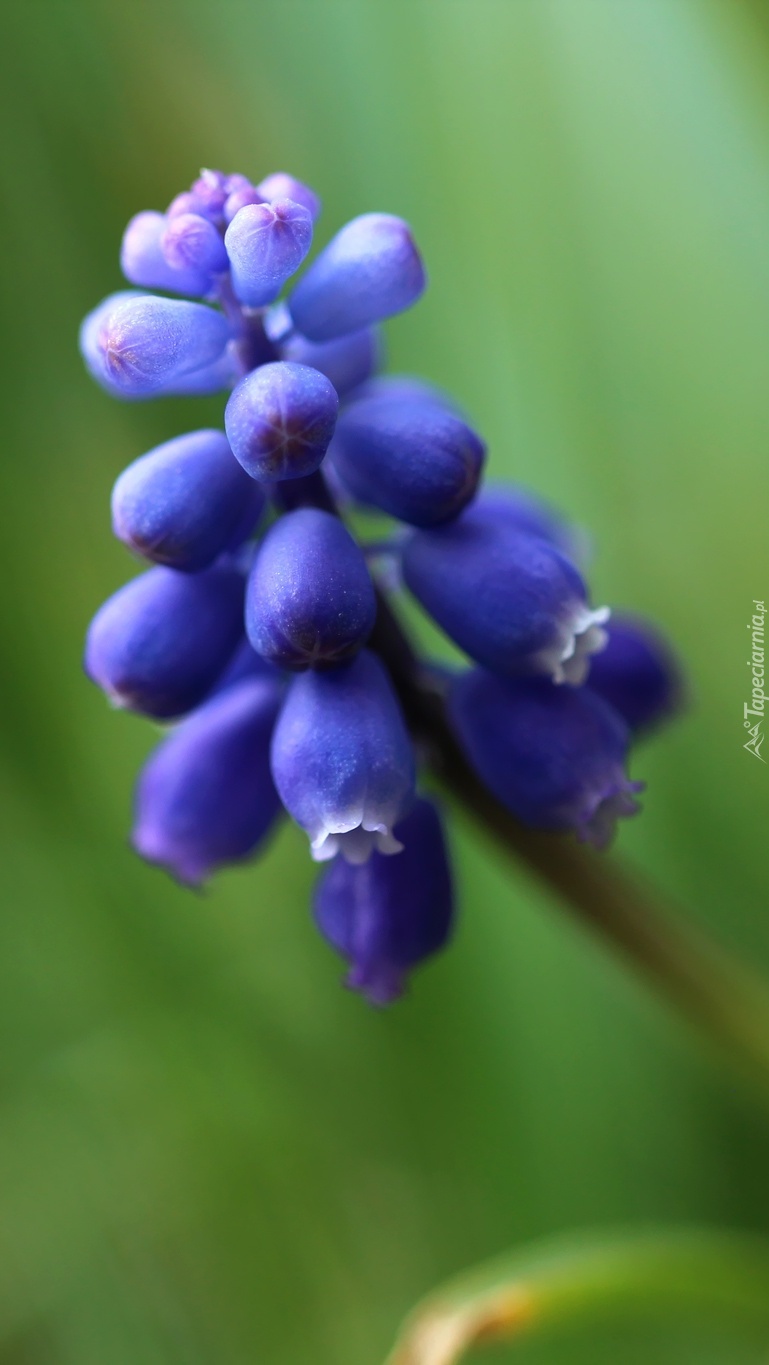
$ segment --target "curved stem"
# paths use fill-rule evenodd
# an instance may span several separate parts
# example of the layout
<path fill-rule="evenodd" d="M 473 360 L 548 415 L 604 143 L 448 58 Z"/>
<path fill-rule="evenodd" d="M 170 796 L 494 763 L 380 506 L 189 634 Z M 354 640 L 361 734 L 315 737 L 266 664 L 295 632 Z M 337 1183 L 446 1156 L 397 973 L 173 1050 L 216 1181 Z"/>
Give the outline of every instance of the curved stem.
<path fill-rule="evenodd" d="M 468 763 L 450 727 L 442 694 L 426 675 L 388 601 L 380 594 L 377 624 L 370 644 L 387 664 L 411 728 L 425 746 L 433 773 L 505 854 L 516 859 L 555 892 L 566 908 L 619 952 L 679 1010 L 714 1039 L 744 1073 L 749 1073 L 769 1097 L 769 989 L 757 975 L 728 956 L 673 910 L 662 909 L 661 897 L 611 859 L 577 844 L 571 837 L 534 830 L 521 825 L 487 790 Z"/>
<path fill-rule="evenodd" d="M 453 1365 L 476 1345 L 517 1338 L 535 1331 L 581 1323 L 650 1319 L 681 1315 L 709 1321 L 725 1319 L 769 1338 L 769 1246 L 764 1239 L 744 1234 L 691 1230 L 672 1232 L 559 1239 L 494 1262 L 455 1281 L 420 1305 L 409 1319 L 386 1365 Z"/>

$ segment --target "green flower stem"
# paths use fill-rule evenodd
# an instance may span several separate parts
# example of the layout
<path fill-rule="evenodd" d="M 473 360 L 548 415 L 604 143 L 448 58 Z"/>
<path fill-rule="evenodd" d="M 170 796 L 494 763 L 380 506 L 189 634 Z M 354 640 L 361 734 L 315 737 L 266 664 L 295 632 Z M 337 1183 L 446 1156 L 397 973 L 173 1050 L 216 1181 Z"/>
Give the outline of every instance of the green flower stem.
<path fill-rule="evenodd" d="M 763 1239 L 744 1234 L 690 1230 L 670 1232 L 558 1239 L 503 1258 L 457 1279 L 419 1305 L 407 1321 L 386 1365 L 452 1365 L 478 1344 L 519 1338 L 530 1333 L 583 1324 L 665 1319 L 675 1316 L 709 1322 L 722 1320 L 755 1333 L 769 1345 L 769 1244 Z"/>
<path fill-rule="evenodd" d="M 572 837 L 532 830 L 521 825 L 484 787 L 466 760 L 448 723 L 444 699 L 434 680 L 426 677 L 388 601 L 380 595 L 377 624 L 371 642 L 388 666 L 412 730 L 425 746 L 433 774 L 505 854 L 524 865 L 553 891 L 568 910 L 619 952 L 675 1007 L 716 1042 L 724 1054 L 769 1095 L 769 988 L 758 975 L 733 959 L 675 911 L 664 909 L 659 893 L 623 869 L 614 859 L 578 845 Z"/>

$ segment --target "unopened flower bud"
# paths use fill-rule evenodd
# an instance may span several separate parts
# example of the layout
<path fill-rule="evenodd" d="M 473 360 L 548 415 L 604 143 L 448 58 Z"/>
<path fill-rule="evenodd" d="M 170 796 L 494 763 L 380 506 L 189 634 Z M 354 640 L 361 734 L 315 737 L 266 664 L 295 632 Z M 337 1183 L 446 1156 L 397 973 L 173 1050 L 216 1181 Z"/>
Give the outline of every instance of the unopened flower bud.
<path fill-rule="evenodd" d="M 321 201 L 311 188 L 289 174 L 282 172 L 277 172 L 268 176 L 258 184 L 256 188 L 263 200 L 273 202 L 279 199 L 289 199 L 303 206 L 310 214 L 313 220 L 317 219 L 321 210 Z"/>
<path fill-rule="evenodd" d="M 104 690 L 114 705 L 165 720 L 183 715 L 205 698 L 233 654 L 242 636 L 243 577 L 235 568 L 217 565 L 203 572 L 191 575 L 163 567 L 153 568 L 123 586 L 99 609 L 88 630 L 84 665 L 88 676 Z"/>
<path fill-rule="evenodd" d="M 232 285 L 237 298 L 248 307 L 262 307 L 276 299 L 286 280 L 298 269 L 308 252 L 312 241 L 312 218 L 307 209 L 289 199 L 280 199 L 275 202 L 246 205 L 235 214 L 226 231 L 224 241 L 231 267 Z"/>
<path fill-rule="evenodd" d="M 169 220 L 161 241 L 161 248 L 168 263 L 177 270 L 197 270 L 210 281 L 213 276 L 224 272 L 228 269 L 229 263 L 223 240 L 219 232 L 208 219 L 196 214 L 189 213 L 179 215 Z"/>
<path fill-rule="evenodd" d="M 290 296 L 289 305 L 294 324 L 301 333 L 313 341 L 326 341 L 382 320 L 411 306 L 423 292 L 426 282 L 423 264 L 408 226 L 402 219 L 386 214 L 370 213 L 354 219 L 341 229 L 307 271 Z"/>
<path fill-rule="evenodd" d="M 225 412 L 225 427 L 232 450 L 246 471 L 257 480 L 271 482 L 302 477 L 313 472 L 319 467 L 333 434 L 338 410 L 338 397 L 330 381 L 319 371 L 304 365 L 282 361 L 265 364 L 245 376 L 232 393 Z"/>
<path fill-rule="evenodd" d="M 475 494 L 485 458 L 485 444 L 466 422 L 447 407 L 427 398 L 390 399 L 373 397 L 354 401 L 339 417 L 333 447 L 333 467 L 343 483 L 357 500 L 374 506 L 396 518 L 419 527 L 435 526 L 458 516 Z"/>
<path fill-rule="evenodd" d="M 210 286 L 210 278 L 206 271 L 188 262 L 170 264 L 163 251 L 162 243 L 170 221 L 160 213 L 147 211 L 138 214 L 129 222 L 122 240 L 120 259 L 122 273 L 133 284 L 143 288 L 164 289 L 182 294 L 200 297 L 207 293 Z"/>
<path fill-rule="evenodd" d="M 259 548 L 251 571 L 246 598 L 246 625 L 252 645 L 262 656 L 287 669 L 325 668 L 346 661 L 362 647 L 373 628 L 376 612 L 374 589 L 362 551 L 341 521 L 330 513 L 312 508 L 300 508 L 281 517 L 268 531 Z"/>
<path fill-rule="evenodd" d="M 198 885 L 221 865 L 238 862 L 253 854 L 275 822 L 281 808 L 269 765 L 270 738 L 281 698 L 278 682 L 266 678 L 240 682 L 193 712 L 152 752 L 139 778 L 136 796 L 136 814 L 132 843 L 146 860 L 162 865 L 183 883 Z"/>
<path fill-rule="evenodd" d="M 251 533 L 264 506 L 264 495 L 258 484 L 248 477 L 234 457 L 223 431 L 203 430 L 176 437 L 137 459 L 122 472 L 111 495 L 114 534 L 134 551 L 159 564 L 192 572 L 208 567 L 224 550 L 231 549 L 238 532 L 242 541 Z"/>
<path fill-rule="evenodd" d="M 86 318 L 81 329 L 81 350 L 92 374 L 108 391 L 127 398 L 139 398 L 171 391 L 176 383 L 221 360 L 231 336 L 229 325 L 221 313 L 202 304 L 147 295 L 122 293 L 111 297 Z"/>

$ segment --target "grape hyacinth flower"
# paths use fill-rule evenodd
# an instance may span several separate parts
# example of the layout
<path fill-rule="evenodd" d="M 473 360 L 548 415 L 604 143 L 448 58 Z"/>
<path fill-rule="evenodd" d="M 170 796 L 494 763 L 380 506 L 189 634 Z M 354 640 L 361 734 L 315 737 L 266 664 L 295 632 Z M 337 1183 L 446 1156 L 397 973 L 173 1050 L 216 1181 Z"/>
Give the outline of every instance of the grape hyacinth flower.
<path fill-rule="evenodd" d="M 245 635 L 241 640 L 224 671 L 219 674 L 208 696 L 214 696 L 245 680 L 268 678 L 278 679 L 282 690 L 286 681 L 285 675 L 275 666 L 256 652 Z"/>
<path fill-rule="evenodd" d="M 515 529 L 548 542 L 576 564 L 589 558 L 587 539 L 581 529 L 565 521 L 554 507 L 521 488 L 505 484 L 486 484 L 479 492 L 473 504 L 473 515 L 478 521 L 482 518 L 492 524 Z"/>
<path fill-rule="evenodd" d="M 164 211 L 136 214 L 126 229 L 119 258 L 130 289 L 111 295 L 85 318 L 79 339 L 86 367 L 106 392 L 126 400 L 227 392 L 223 427 L 189 431 L 136 458 L 116 481 L 112 502 L 114 534 L 153 565 L 113 595 L 94 616 L 86 642 L 85 671 L 114 704 L 174 724 L 146 764 L 137 788 L 134 845 L 141 855 L 191 886 L 260 850 L 283 808 L 310 838 L 312 859 L 327 863 L 315 895 L 315 918 L 321 933 L 349 963 L 348 985 L 379 1006 L 401 994 L 412 968 L 445 945 L 453 924 L 452 880 L 442 822 L 433 803 L 416 794 L 417 766 L 432 765 L 460 796 L 472 790 L 502 819 L 605 844 L 618 817 L 635 813 L 638 784 L 626 775 L 630 742 L 680 704 L 679 673 L 665 644 L 646 626 L 589 606 L 580 535 L 560 514 L 519 487 L 481 486 L 487 447 L 455 400 L 416 375 L 383 375 L 379 323 L 414 304 L 426 286 L 422 260 L 408 224 L 388 214 L 366 213 L 344 226 L 293 283 L 311 248 L 321 203 L 313 190 L 283 171 L 257 179 L 208 169 Z M 473 666 L 454 671 L 418 658 L 392 603 L 402 583 Z M 392 535 L 366 543 L 339 514 L 350 505 L 393 518 Z"/>
<path fill-rule="evenodd" d="M 181 267 L 173 265 L 167 257 L 163 248 L 163 242 L 168 224 L 165 215 L 147 210 L 137 215 L 129 222 L 123 237 L 120 260 L 123 273 L 132 284 L 145 288 L 158 288 L 195 297 L 205 294 L 210 286 L 210 280 L 205 270 L 185 265 Z"/>
<path fill-rule="evenodd" d="M 386 399 L 392 402 L 403 400 L 407 401 L 432 402 L 460 417 L 464 417 L 461 407 L 450 395 L 432 383 L 412 374 L 381 374 L 377 373 L 358 389 L 355 395 L 356 399 Z"/>
<path fill-rule="evenodd" d="M 223 218 L 226 225 L 230 224 L 241 208 L 251 205 L 264 203 L 264 199 L 257 189 L 247 182 L 236 186 L 229 194 L 223 206 Z"/>
<path fill-rule="evenodd" d="M 188 213 L 178 215 L 168 220 L 160 244 L 164 257 L 171 267 L 179 271 L 198 271 L 207 282 L 209 289 L 215 276 L 228 270 L 228 255 L 220 234 L 209 219 L 199 214 Z"/>
<path fill-rule="evenodd" d="M 264 201 L 272 202 L 283 199 L 288 199 L 306 208 L 314 222 L 321 213 L 321 201 L 312 189 L 288 173 L 282 172 L 275 172 L 266 177 L 256 186 L 256 190 Z"/>

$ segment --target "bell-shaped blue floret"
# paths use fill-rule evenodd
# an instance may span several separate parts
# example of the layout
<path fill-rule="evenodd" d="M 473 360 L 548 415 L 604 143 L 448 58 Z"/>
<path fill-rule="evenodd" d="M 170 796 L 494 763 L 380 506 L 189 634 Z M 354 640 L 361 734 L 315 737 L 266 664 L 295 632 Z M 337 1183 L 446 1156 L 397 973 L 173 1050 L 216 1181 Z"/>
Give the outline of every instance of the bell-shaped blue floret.
<path fill-rule="evenodd" d="M 99 609 L 88 630 L 84 663 L 85 671 L 116 706 L 140 712 L 163 720 L 183 715 L 203 700 L 223 671 L 241 639 L 244 583 L 242 573 L 227 564 L 220 564 L 194 575 L 156 566 L 123 586 Z"/>
<path fill-rule="evenodd" d="M 402 565 L 405 582 L 416 598 L 452 640 L 472 658 L 495 672 L 511 676 L 544 674 L 557 682 L 580 684 L 587 676 L 590 656 L 605 645 L 603 625 L 609 616 L 608 608 L 589 609 L 584 581 L 572 563 L 549 542 L 518 530 L 514 524 L 471 507 L 461 518 L 447 526 L 415 533 L 404 545 Z"/>
<path fill-rule="evenodd" d="M 525 824 L 549 830 L 574 830 L 579 838 L 601 848 L 610 842 L 618 818 L 637 813 L 635 795 L 644 784 L 630 781 L 624 771 L 630 736 L 624 721 L 610 706 L 588 688 L 561 688 L 546 679 L 506 679 L 478 668 L 460 675 L 453 683 L 449 698 L 450 721 L 470 762 L 491 793 Z"/>
<path fill-rule="evenodd" d="M 351 964 L 345 983 L 376 1005 L 386 1005 L 401 994 L 411 969 L 444 946 L 451 932 L 453 917 L 452 879 L 440 817 L 433 803 L 420 798 L 396 830 L 404 850 L 394 858 L 374 852 L 366 863 L 355 867 L 338 857 L 322 875 L 315 892 L 314 915 L 323 937 Z"/>
<path fill-rule="evenodd" d="M 362 551 L 341 521 L 330 513 L 307 507 L 285 514 L 268 531 L 259 548 L 251 571 L 246 598 L 246 627 L 253 647 L 264 657 L 284 668 L 328 667 L 348 660 L 362 647 L 371 632 L 376 614 L 376 601 L 372 582 Z"/>
<path fill-rule="evenodd" d="M 649 731 L 681 709 L 684 699 L 684 688 L 679 665 L 669 645 L 658 630 L 649 623 L 638 618 L 613 614 L 607 629 L 608 640 L 605 649 L 593 661 L 589 681 L 590 688 L 613 706 L 618 711 L 634 734 Z"/>
<path fill-rule="evenodd" d="M 112 493 L 113 531 L 129 548 L 154 562 L 189 572 L 207 568 L 219 555 L 250 535 L 264 507 L 265 497 L 259 485 L 251 480 L 233 456 L 224 433 L 213 429 L 192 432 L 170 440 L 131 463 L 119 477 Z"/>
<path fill-rule="evenodd" d="M 244 636 L 223 671 L 216 680 L 210 693 L 211 697 L 245 680 L 268 678 L 278 681 L 282 691 L 287 677 L 277 667 L 266 660 L 254 650 L 247 638 Z"/>
<path fill-rule="evenodd" d="M 244 377 L 233 391 L 225 410 L 225 427 L 232 450 L 246 472 L 263 483 L 303 477 L 315 471 L 321 463 L 334 432 L 338 409 L 338 397 L 331 382 L 317 369 L 287 361 L 278 361 L 262 365 Z"/>
<path fill-rule="evenodd" d="M 581 529 L 570 524 L 548 503 L 517 485 L 501 483 L 486 483 L 479 491 L 472 508 L 474 517 L 486 519 L 489 525 L 511 528 L 542 539 L 554 546 L 574 562 L 583 563 L 588 548 L 586 535 Z"/>
<path fill-rule="evenodd" d="M 438 386 L 413 374 L 405 373 L 389 373 L 375 376 L 364 384 L 355 395 L 355 401 L 366 399 L 386 399 L 393 403 L 403 401 L 431 402 L 447 409 L 459 417 L 463 416 L 460 406 L 451 396 Z"/>
<path fill-rule="evenodd" d="M 289 306 L 294 325 L 306 337 L 315 342 L 327 341 L 384 319 L 409 307 L 419 298 L 426 284 L 424 267 L 407 222 L 388 214 L 370 213 L 356 218 L 344 226 L 311 265 L 290 296 Z"/>
<path fill-rule="evenodd" d="M 164 256 L 171 266 L 178 270 L 199 270 L 211 281 L 214 276 L 226 272 L 229 267 L 229 261 L 221 234 L 208 218 L 191 213 L 178 215 L 169 220 L 161 240 L 161 246 Z"/>
<path fill-rule="evenodd" d="M 339 852 L 352 863 L 363 863 L 374 850 L 387 854 L 400 852 L 401 847 L 392 830 L 408 811 L 414 796 L 414 754 L 401 710 L 384 667 L 375 656 L 364 649 L 351 663 L 326 672 L 306 672 L 293 679 L 273 736 L 272 759 L 273 776 L 285 808 L 309 834 L 313 859 L 325 862 Z"/>
<path fill-rule="evenodd" d="M 251 184 L 247 183 L 234 188 L 229 194 L 223 209 L 224 222 L 228 225 L 242 208 L 254 204 L 260 204 L 264 202 L 263 197 Z"/>
<path fill-rule="evenodd" d="M 433 399 L 417 397 L 396 399 L 372 397 L 355 401 L 339 416 L 332 453 L 335 472 L 356 500 L 376 507 L 392 516 L 419 527 L 433 527 L 458 516 L 475 495 L 485 458 L 485 445 L 478 435 L 449 407 Z"/>
<path fill-rule="evenodd" d="M 222 172 L 214 169 L 204 169 L 188 190 L 177 195 L 168 207 L 167 214 L 169 218 L 186 213 L 192 213 L 207 217 L 213 223 L 221 225 L 223 217 L 223 209 L 228 195 L 241 185 L 246 178 L 239 175 L 229 176 Z"/>
<path fill-rule="evenodd" d="M 252 854 L 271 828 L 281 807 L 271 776 L 269 758 L 271 736 L 280 701 L 280 687 L 274 680 L 262 678 L 238 683 L 207 702 L 170 733 L 146 762 L 137 786 L 135 822 L 132 839 L 134 847 L 148 861 L 160 864 L 181 881 L 196 886 L 218 867 L 241 860 Z"/>

